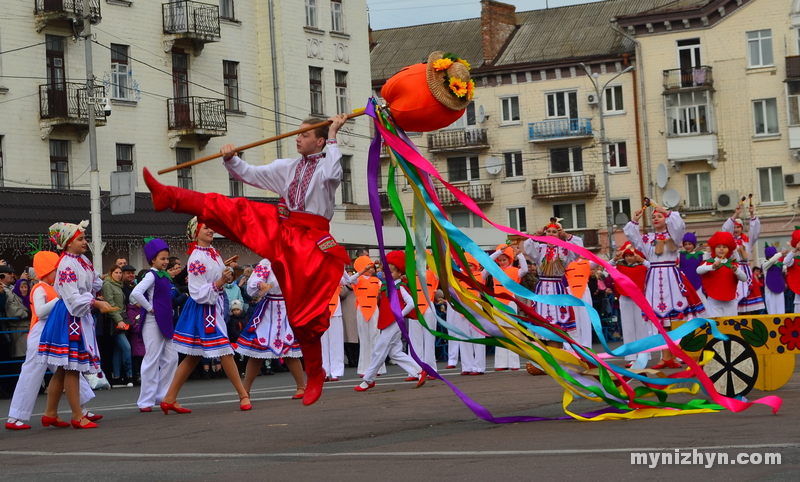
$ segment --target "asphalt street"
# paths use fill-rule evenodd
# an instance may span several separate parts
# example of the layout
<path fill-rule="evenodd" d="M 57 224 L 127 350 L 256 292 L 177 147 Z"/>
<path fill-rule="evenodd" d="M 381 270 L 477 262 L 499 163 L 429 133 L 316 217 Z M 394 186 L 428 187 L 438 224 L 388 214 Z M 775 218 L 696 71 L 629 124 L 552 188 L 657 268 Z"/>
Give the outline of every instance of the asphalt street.
<path fill-rule="evenodd" d="M 416 390 L 396 366 L 388 366 L 389 372 L 377 379 L 376 387 L 362 394 L 352 389 L 360 380 L 351 367 L 340 381 L 327 383 L 321 399 L 310 407 L 290 398 L 295 388 L 289 373 L 258 377 L 254 386 L 251 412 L 240 412 L 236 395 L 227 379 L 188 381 L 178 398 L 193 414 L 140 413 L 135 406 L 139 388 L 118 388 L 98 392 L 89 406 L 93 412 L 105 415 L 98 429 L 84 430 L 45 428 L 38 423 L 45 406 L 45 395 L 37 399 L 32 430 L 0 432 L 0 480 L 184 480 L 266 480 L 279 477 L 296 481 L 315 480 L 638 480 L 676 480 L 699 476 L 709 480 L 800 480 L 800 376 L 797 371 L 787 385 L 772 393 L 783 398 L 781 412 L 774 416 L 766 406 L 755 406 L 742 413 L 721 412 L 630 421 L 585 422 L 562 420 L 497 425 L 478 419 L 443 382 L 435 380 Z M 524 371 L 493 372 L 489 369 L 485 376 L 460 376 L 457 370 L 442 370 L 443 375 L 496 416 L 526 415 L 563 417 L 562 388 L 547 376 L 532 377 Z M 664 453 L 691 452 L 693 447 L 702 453 L 694 465 L 663 464 Z M 732 461 L 746 453 L 750 461 L 762 460 L 762 464 L 708 465 L 708 456 L 725 452 Z M 569 407 L 580 414 L 603 407 L 582 399 Z M 648 453 L 647 465 L 632 465 L 631 452 Z M 764 465 L 763 454 L 780 453 L 781 464 Z M 61 417 L 70 417 L 65 398 L 61 406 Z M 10 400 L 0 400 L 0 412 L 7 413 Z M 765 394 L 754 391 L 747 397 L 752 400 Z"/>

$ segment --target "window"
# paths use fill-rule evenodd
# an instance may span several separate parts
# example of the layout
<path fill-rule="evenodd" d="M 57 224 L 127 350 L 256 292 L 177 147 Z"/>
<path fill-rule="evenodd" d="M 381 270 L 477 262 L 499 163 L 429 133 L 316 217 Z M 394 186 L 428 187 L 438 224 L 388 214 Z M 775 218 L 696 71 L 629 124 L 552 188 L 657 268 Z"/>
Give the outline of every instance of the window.
<path fill-rule="evenodd" d="M 234 0 L 219 0 L 219 14 L 220 18 L 231 20 L 235 20 L 234 9 Z"/>
<path fill-rule="evenodd" d="M 507 178 L 522 176 L 523 175 L 522 154 L 521 152 L 511 152 L 509 153 L 504 153 L 505 167 L 505 174 Z"/>
<path fill-rule="evenodd" d="M 605 89 L 605 113 L 614 113 L 623 112 L 624 108 L 622 86 L 613 86 Z"/>
<path fill-rule="evenodd" d="M 350 112 L 347 93 L 347 72 L 339 71 L 335 71 L 335 85 L 337 109 L 337 114 L 346 113 L 346 114 Z"/>
<path fill-rule="evenodd" d="M 126 100 L 130 98 L 129 93 L 128 74 L 129 70 L 128 57 L 128 51 L 129 47 L 127 45 L 111 44 L 111 98 Z"/>
<path fill-rule="evenodd" d="M 789 125 L 800 125 L 800 82 L 794 81 L 787 81 L 787 91 L 789 114 Z"/>
<path fill-rule="evenodd" d="M 577 101 L 577 91 L 568 91 L 564 92 L 547 93 L 546 97 L 547 103 L 547 118 L 562 118 L 567 117 L 571 119 L 574 119 L 578 117 Z"/>
<path fill-rule="evenodd" d="M 223 61 L 224 98 L 226 110 L 235 111 L 239 111 L 238 97 L 239 93 L 238 82 L 238 62 L 230 61 Z"/>
<path fill-rule="evenodd" d="M 754 68 L 774 65 L 772 49 L 772 38 L 770 29 L 747 32 L 748 55 L 749 67 Z"/>
<path fill-rule="evenodd" d="M 178 187 L 193 190 L 192 167 L 179 169 L 177 172 L 178 180 Z M 189 148 L 176 148 L 176 160 L 178 165 L 191 161 L 193 158 L 193 149 Z"/>
<path fill-rule="evenodd" d="M 702 67 L 700 47 L 701 43 L 699 38 L 692 38 L 690 39 L 677 40 L 678 58 L 679 67 L 683 71 L 692 71 L 690 69 Z"/>
<path fill-rule="evenodd" d="M 754 117 L 755 135 L 764 135 L 779 134 L 777 111 L 777 100 L 773 98 L 754 101 L 753 104 Z"/>
<path fill-rule="evenodd" d="M 341 191 L 342 203 L 353 203 L 353 189 L 352 166 L 352 156 L 348 155 L 343 155 L 341 158 L 341 164 L 343 172 L 341 184 Z"/>
<path fill-rule="evenodd" d="M 476 157 L 455 157 L 447 159 L 449 182 L 453 182 L 479 180 L 480 168 L 477 155 Z"/>
<path fill-rule="evenodd" d="M 706 90 L 665 95 L 668 136 L 674 136 L 709 133 L 713 131 L 712 123 L 713 119 L 709 102 L 709 94 Z"/>
<path fill-rule="evenodd" d="M 134 171 L 133 158 L 133 145 L 125 144 L 116 144 L 116 171 Z"/>
<path fill-rule="evenodd" d="M 317 18 L 317 9 L 316 0 L 305 0 L 305 6 L 306 26 L 313 27 L 318 27 Z"/>
<path fill-rule="evenodd" d="M 759 184 L 760 192 L 760 198 L 761 202 L 784 202 L 783 182 L 782 167 L 771 167 L 769 168 L 758 169 Z"/>
<path fill-rule="evenodd" d="M 608 151 L 609 167 L 623 169 L 628 167 L 626 143 L 624 142 L 620 142 L 618 143 L 612 143 L 608 145 Z"/>
<path fill-rule="evenodd" d="M 451 223 L 455 226 L 461 228 L 478 228 L 482 227 L 482 218 L 476 214 L 468 211 L 452 211 L 449 216 Z"/>
<path fill-rule="evenodd" d="M 711 191 L 711 184 L 710 173 L 706 172 L 705 173 L 687 174 L 686 178 L 687 180 L 688 202 L 690 207 L 706 207 L 711 208 L 713 205 Z"/>
<path fill-rule="evenodd" d="M 516 122 L 520 120 L 519 109 L 519 101 L 518 97 L 514 96 L 515 97 L 507 97 L 501 99 L 501 122 L 505 123 L 510 122 Z"/>
<path fill-rule="evenodd" d="M 58 140 L 49 140 L 50 160 L 51 184 L 51 189 L 69 189 L 69 176 L 68 153 L 68 141 Z"/>
<path fill-rule="evenodd" d="M 562 224 L 564 230 L 584 229 L 587 228 L 586 213 L 586 208 L 585 204 L 560 204 L 558 205 L 553 205 L 553 217 L 562 218 L 561 224 Z"/>
<path fill-rule="evenodd" d="M 471 126 L 476 126 L 476 122 L 475 105 L 473 100 L 468 105 L 463 115 L 447 128 L 448 129 L 452 128 L 453 129 L 463 128 Z"/>
<path fill-rule="evenodd" d="M 572 147 L 570 148 L 558 148 L 550 149 L 550 173 L 553 174 L 577 172 L 583 172 L 582 159 L 582 149 L 579 147 Z"/>
<path fill-rule="evenodd" d="M 343 9 L 341 0 L 331 0 L 331 20 L 332 18 L 331 30 L 335 32 L 344 32 L 345 30 Z"/>
<path fill-rule="evenodd" d="M 629 221 L 631 218 L 631 207 L 629 199 L 618 199 L 611 201 L 612 205 L 612 210 L 615 224 L 621 224 L 616 222 L 616 216 L 620 213 L 624 213 Z"/>
<path fill-rule="evenodd" d="M 309 67 L 310 98 L 311 110 L 311 114 L 323 114 L 322 77 L 322 68 L 313 67 Z"/>
<path fill-rule="evenodd" d="M 519 207 L 515 208 L 508 208 L 508 226 L 521 232 L 527 232 L 527 227 L 526 212 L 525 207 Z"/>

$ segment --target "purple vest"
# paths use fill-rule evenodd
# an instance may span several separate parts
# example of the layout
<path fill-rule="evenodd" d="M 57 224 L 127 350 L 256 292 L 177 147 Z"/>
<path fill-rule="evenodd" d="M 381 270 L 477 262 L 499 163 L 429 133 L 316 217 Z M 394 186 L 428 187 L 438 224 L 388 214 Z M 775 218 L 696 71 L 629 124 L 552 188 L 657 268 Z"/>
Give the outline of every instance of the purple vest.
<path fill-rule="evenodd" d="M 155 278 L 153 294 L 153 299 L 149 300 L 153 306 L 154 316 L 158 326 L 165 338 L 172 339 L 174 335 L 173 315 L 171 295 L 171 283 L 169 278 L 165 277 L 160 277 L 152 270 L 147 274 L 151 274 Z M 142 307 L 140 318 L 144 321 L 148 312 Z"/>
<path fill-rule="evenodd" d="M 680 253 L 680 271 L 684 274 L 696 291 L 700 290 L 702 287 L 701 276 L 697 273 L 697 269 L 703 262 L 703 254 L 700 250 L 690 254 L 681 250 Z"/>
<path fill-rule="evenodd" d="M 786 288 L 786 284 L 782 272 L 782 266 L 777 265 L 773 265 L 766 271 L 765 280 L 765 284 L 769 290 L 775 293 L 783 293 Z"/>

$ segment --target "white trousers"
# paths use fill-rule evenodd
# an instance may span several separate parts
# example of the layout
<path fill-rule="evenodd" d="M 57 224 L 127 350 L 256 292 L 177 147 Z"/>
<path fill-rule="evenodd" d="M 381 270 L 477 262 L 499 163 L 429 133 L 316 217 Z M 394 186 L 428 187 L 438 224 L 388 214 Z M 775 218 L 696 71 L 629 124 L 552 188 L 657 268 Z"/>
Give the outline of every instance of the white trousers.
<path fill-rule="evenodd" d="M 420 321 L 413 319 L 408 319 L 408 326 L 410 342 L 419 358 L 425 363 L 435 370 L 437 370 L 435 350 L 436 337 L 423 326 Z M 424 320 L 428 328 L 436 330 L 437 320 L 433 309 L 430 306 L 423 315 Z"/>
<path fill-rule="evenodd" d="M 369 320 L 365 320 L 361 308 L 357 308 L 357 327 L 359 339 L 359 361 L 357 371 L 359 375 L 365 374 L 371 360 L 372 354 L 374 353 L 380 331 L 377 327 L 379 313 L 377 308 Z M 382 374 L 387 372 L 383 363 L 379 369 L 378 373 Z"/>
<path fill-rule="evenodd" d="M 767 313 L 773 315 L 785 314 L 785 299 L 783 293 L 775 293 L 770 290 L 765 286 L 763 291 Z"/>
<path fill-rule="evenodd" d="M 174 347 L 173 340 L 165 338 L 157 324 L 152 314 L 148 314 L 142 326 L 142 336 L 146 352 L 141 365 L 141 381 L 140 394 L 137 404 L 139 408 L 152 407 L 161 403 L 168 390 L 176 371 L 178 363 L 178 354 Z"/>
<path fill-rule="evenodd" d="M 576 331 L 575 340 L 583 347 L 592 348 L 592 326 L 588 311 L 585 307 L 574 307 L 574 311 L 576 320 Z M 583 295 L 581 299 L 590 306 L 593 306 L 593 303 L 591 293 L 587 287 L 584 291 Z M 568 288 L 567 292 L 572 294 L 572 290 Z"/>
<path fill-rule="evenodd" d="M 339 316 L 331 316 L 330 321 L 330 326 L 321 337 L 323 363 L 323 368 L 327 376 L 335 378 L 343 377 L 344 373 L 344 336 L 343 319 L 340 314 Z"/>
<path fill-rule="evenodd" d="M 619 296 L 620 310 L 620 321 L 624 343 L 626 344 L 643 339 L 651 335 L 650 324 L 643 316 L 641 310 L 631 298 L 627 296 Z M 637 354 L 625 355 L 625 361 L 632 361 L 637 359 Z M 650 360 L 650 353 L 647 353 L 647 359 Z"/>
<path fill-rule="evenodd" d="M 448 365 L 457 365 L 460 353 L 461 360 L 462 372 L 473 372 L 484 373 L 486 368 L 486 346 L 482 344 L 476 344 L 467 342 L 453 341 L 449 342 L 455 344 L 454 349 L 448 344 Z M 484 336 L 473 328 L 470 322 L 458 312 L 448 305 L 447 310 L 447 322 L 460 330 L 471 338 L 481 338 Z M 453 333 L 454 337 L 460 335 Z"/>
<path fill-rule="evenodd" d="M 738 309 L 738 300 L 736 299 L 729 301 L 722 301 L 707 297 L 705 304 L 708 318 L 731 316 L 739 316 Z"/>
<path fill-rule="evenodd" d="M 495 354 L 494 363 L 495 369 L 501 368 L 520 369 L 520 358 L 518 354 L 508 349 L 500 347 L 495 347 Z M 511 302 L 507 304 L 515 313 L 519 312 L 515 302 Z M 504 326 L 510 327 L 510 324 L 500 319 L 500 323 Z"/>
<path fill-rule="evenodd" d="M 20 375 L 12 397 L 8 417 L 23 421 L 29 421 L 31 417 L 41 384 L 48 367 L 47 365 L 37 362 L 40 337 L 46 322 L 40 321 L 31 329 L 27 339 L 26 358 L 22 365 Z M 79 376 L 80 402 L 82 406 L 95 397 L 93 391 L 84 377 Z"/>
<path fill-rule="evenodd" d="M 422 370 L 411 357 L 402 350 L 402 342 L 400 329 L 396 321 L 380 332 L 370 363 L 364 375 L 364 381 L 368 383 L 374 382 L 380 368 L 384 365 L 384 361 L 387 356 L 392 360 L 396 362 L 399 367 L 413 376 L 418 376 Z"/>

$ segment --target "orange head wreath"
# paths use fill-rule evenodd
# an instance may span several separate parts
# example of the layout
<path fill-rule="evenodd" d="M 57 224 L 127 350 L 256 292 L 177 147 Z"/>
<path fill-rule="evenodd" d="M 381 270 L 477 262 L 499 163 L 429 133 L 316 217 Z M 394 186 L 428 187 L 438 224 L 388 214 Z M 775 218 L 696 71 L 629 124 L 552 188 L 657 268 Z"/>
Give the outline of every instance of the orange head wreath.
<path fill-rule="evenodd" d="M 562 229 L 562 225 L 560 224 L 561 218 L 551 217 L 549 222 L 544 227 L 545 231 L 550 228 L 554 228 L 558 230 Z"/>
<path fill-rule="evenodd" d="M 728 257 L 736 250 L 736 243 L 731 233 L 722 231 L 717 232 L 709 239 L 708 244 L 714 254 L 717 245 L 726 245 L 729 250 Z"/>

